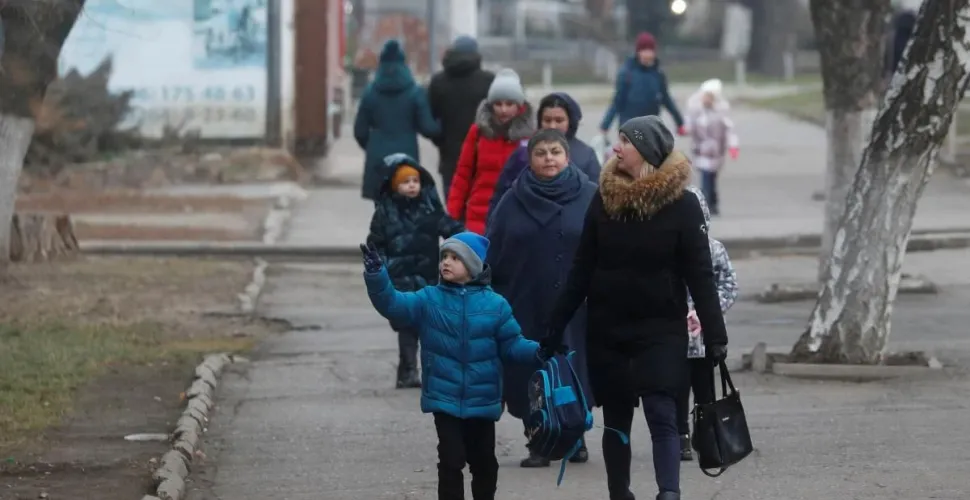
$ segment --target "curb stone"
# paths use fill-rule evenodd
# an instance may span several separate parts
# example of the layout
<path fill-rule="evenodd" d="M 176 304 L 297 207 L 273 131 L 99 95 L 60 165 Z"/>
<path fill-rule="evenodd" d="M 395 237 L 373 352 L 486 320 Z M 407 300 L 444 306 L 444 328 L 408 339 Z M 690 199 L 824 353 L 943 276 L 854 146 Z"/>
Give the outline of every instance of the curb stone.
<path fill-rule="evenodd" d="M 819 291 L 818 283 L 790 284 L 783 284 L 773 283 L 764 290 L 753 297 L 756 302 L 766 304 L 811 300 L 817 299 Z M 938 286 L 925 276 L 902 273 L 897 292 L 901 294 L 939 294 Z"/>
<path fill-rule="evenodd" d="M 268 244 L 276 243 L 282 236 L 286 225 L 292 214 L 291 208 L 293 199 L 288 195 L 281 195 L 275 199 L 270 209 L 263 222 L 263 235 L 262 239 L 263 243 Z"/>
<path fill-rule="evenodd" d="M 191 471 L 193 459 L 199 448 L 202 436 L 207 429 L 208 416 L 214 405 L 214 392 L 217 386 L 219 377 L 226 366 L 230 364 L 245 362 L 244 358 L 224 353 L 209 355 L 196 367 L 192 384 L 185 391 L 186 401 L 185 407 L 172 434 L 172 448 L 162 456 L 158 467 L 152 474 L 155 496 L 145 495 L 141 500 L 182 500 L 186 490 L 186 479 Z"/>
<path fill-rule="evenodd" d="M 246 287 L 242 293 L 238 294 L 239 304 L 240 311 L 244 314 L 250 315 L 254 314 L 260 296 L 264 287 L 266 279 L 265 271 L 268 266 L 268 262 L 260 257 L 253 260 L 255 264 L 253 271 L 253 276 L 251 281 Z"/>
<path fill-rule="evenodd" d="M 787 362 L 789 351 L 768 347 L 763 342 L 756 344 L 751 353 L 742 354 L 737 371 L 751 371 L 763 374 L 770 374 L 792 378 L 801 378 L 817 380 L 846 381 L 866 382 L 913 376 L 923 376 L 941 372 L 944 366 L 934 355 L 928 358 L 927 365 L 867 365 L 792 363 Z"/>

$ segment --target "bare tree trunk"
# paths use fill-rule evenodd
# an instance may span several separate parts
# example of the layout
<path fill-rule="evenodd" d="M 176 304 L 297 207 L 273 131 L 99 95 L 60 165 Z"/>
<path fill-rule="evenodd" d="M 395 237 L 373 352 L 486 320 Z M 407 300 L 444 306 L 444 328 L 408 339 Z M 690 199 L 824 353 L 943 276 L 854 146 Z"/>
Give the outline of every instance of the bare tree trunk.
<path fill-rule="evenodd" d="M 9 263 L 11 256 L 10 237 L 19 177 L 23 165 L 23 161 L 29 147 L 34 129 L 34 123 L 32 119 L 10 115 L 0 114 L 0 275 Z"/>
<path fill-rule="evenodd" d="M 872 135 L 846 201 L 846 208 L 839 222 L 818 301 L 812 313 L 808 328 L 792 349 L 792 358 L 802 361 L 861 364 L 874 364 L 882 360 L 890 332 L 892 308 L 899 284 L 905 251 L 918 201 L 935 167 L 935 160 L 970 78 L 970 0 L 924 0 L 914 34 L 872 128 Z"/>
<path fill-rule="evenodd" d="M 11 262 L 44 262 L 77 256 L 79 245 L 75 234 L 73 223 L 69 215 L 52 213 L 15 213 L 12 219 L 11 232 Z"/>
<path fill-rule="evenodd" d="M 57 61 L 62 47 L 84 5 L 85 0 L 58 0 L 54 2 L 30 0 L 4 0 L 0 5 L 0 21 L 3 31 L 3 49 L 0 55 L 0 138 L 0 276 L 10 261 L 11 220 L 15 203 L 19 176 L 23 167 L 23 161 L 32 138 L 36 116 L 42 106 L 47 87 L 57 77 Z"/>
<path fill-rule="evenodd" d="M 861 163 L 865 146 L 876 114 L 875 106 L 860 111 L 838 110 L 828 110 L 826 114 L 826 139 L 827 148 L 825 182 L 826 203 L 824 209 L 821 249 L 817 279 L 822 283 L 833 245 L 834 232 L 845 210 L 846 202 L 857 168 Z"/>
<path fill-rule="evenodd" d="M 751 9 L 751 42 L 746 62 L 750 71 L 781 78 L 785 72 L 785 64 L 784 59 L 786 52 L 794 50 L 797 40 L 796 32 L 798 8 L 797 0 L 740 0 L 739 3 Z"/>
<path fill-rule="evenodd" d="M 861 161 L 867 135 L 875 115 L 878 97 L 882 93 L 885 43 L 890 11 L 890 0 L 873 0 L 866 2 L 847 2 L 843 0 L 810 0 L 809 6 L 820 54 L 827 119 L 826 126 L 828 149 L 826 171 L 826 203 L 818 278 L 820 282 L 826 274 L 836 227 L 843 212 L 850 184 Z"/>

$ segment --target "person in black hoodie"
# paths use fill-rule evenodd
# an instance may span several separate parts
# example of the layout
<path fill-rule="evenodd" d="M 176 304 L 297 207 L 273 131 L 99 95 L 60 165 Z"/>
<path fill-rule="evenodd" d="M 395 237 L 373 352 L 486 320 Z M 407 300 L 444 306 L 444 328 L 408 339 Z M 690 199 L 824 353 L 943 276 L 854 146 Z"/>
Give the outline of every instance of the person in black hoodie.
<path fill-rule="evenodd" d="M 581 304 L 587 303 L 587 369 L 596 405 L 602 406 L 604 423 L 603 450 L 610 500 L 633 500 L 630 488 L 631 451 L 629 437 L 635 407 L 642 401 L 653 444 L 653 459 L 660 500 L 680 500 L 680 441 L 677 416 L 677 398 L 688 382 L 689 366 L 684 353 L 687 347 L 688 290 L 703 330 L 707 358 L 714 362 L 724 361 L 727 351 L 727 335 L 717 293 L 704 214 L 697 197 L 687 193 L 692 168 L 687 156 L 673 149 L 674 137 L 658 116 L 645 116 L 628 120 L 620 128 L 620 139 L 601 173 L 599 188 L 586 213 L 583 231 L 565 287 L 551 313 L 548 336 L 540 343 L 547 354 L 561 349 L 564 330 Z"/>
<path fill-rule="evenodd" d="M 432 115 L 441 122 L 442 133 L 433 140 L 439 151 L 439 170 L 443 183 L 443 197 L 447 199 L 452 179 L 456 170 L 463 142 L 475 118 L 480 104 L 485 99 L 494 78 L 494 74 L 481 68 L 481 58 L 476 40 L 467 36 L 459 36 L 445 53 L 442 62 L 444 69 L 433 76 L 429 85 L 428 91 Z"/>

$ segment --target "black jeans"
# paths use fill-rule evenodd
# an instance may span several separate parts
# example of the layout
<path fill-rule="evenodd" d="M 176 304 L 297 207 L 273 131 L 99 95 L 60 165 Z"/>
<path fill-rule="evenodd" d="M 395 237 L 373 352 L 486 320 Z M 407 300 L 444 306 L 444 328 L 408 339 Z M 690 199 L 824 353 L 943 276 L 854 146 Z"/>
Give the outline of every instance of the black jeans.
<path fill-rule="evenodd" d="M 655 478 L 660 492 L 680 492 L 679 484 L 680 474 L 680 449 L 675 398 L 665 394 L 655 394 L 642 397 L 643 410 L 651 435 Z M 629 437 L 635 409 L 631 404 L 619 402 L 604 402 L 603 407 L 604 427 L 609 428 L 603 432 L 603 451 L 606 467 L 610 500 L 627 500 L 635 498 L 630 488 L 631 446 L 630 442 L 624 443 L 619 432 Z"/>
<path fill-rule="evenodd" d="M 433 413 L 438 439 L 438 500 L 464 500 L 464 482 L 462 470 L 467 462 L 472 477 L 471 486 L 473 500 L 494 500 L 497 486 L 497 475 L 499 466 L 495 454 L 495 421 L 480 419 L 462 419 L 442 413 Z"/>
<path fill-rule="evenodd" d="M 714 376 L 714 367 L 708 358 L 689 359 L 690 371 L 690 384 L 683 390 L 678 399 L 678 426 L 680 435 L 688 435 L 690 431 L 689 421 L 690 413 L 690 394 L 693 390 L 695 405 L 713 402 L 715 397 L 713 384 Z"/>

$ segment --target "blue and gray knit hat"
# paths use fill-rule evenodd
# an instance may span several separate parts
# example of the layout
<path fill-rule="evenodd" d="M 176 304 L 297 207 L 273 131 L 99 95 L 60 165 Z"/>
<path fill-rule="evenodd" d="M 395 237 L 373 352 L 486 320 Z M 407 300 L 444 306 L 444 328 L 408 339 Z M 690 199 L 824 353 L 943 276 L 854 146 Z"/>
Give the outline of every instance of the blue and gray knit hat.
<path fill-rule="evenodd" d="M 453 252 L 464 265 L 472 278 L 478 277 L 484 271 L 484 262 L 486 257 L 489 244 L 489 240 L 485 237 L 473 232 L 466 231 L 454 235 L 443 242 L 440 248 L 439 256 L 443 255 L 445 251 Z"/>

